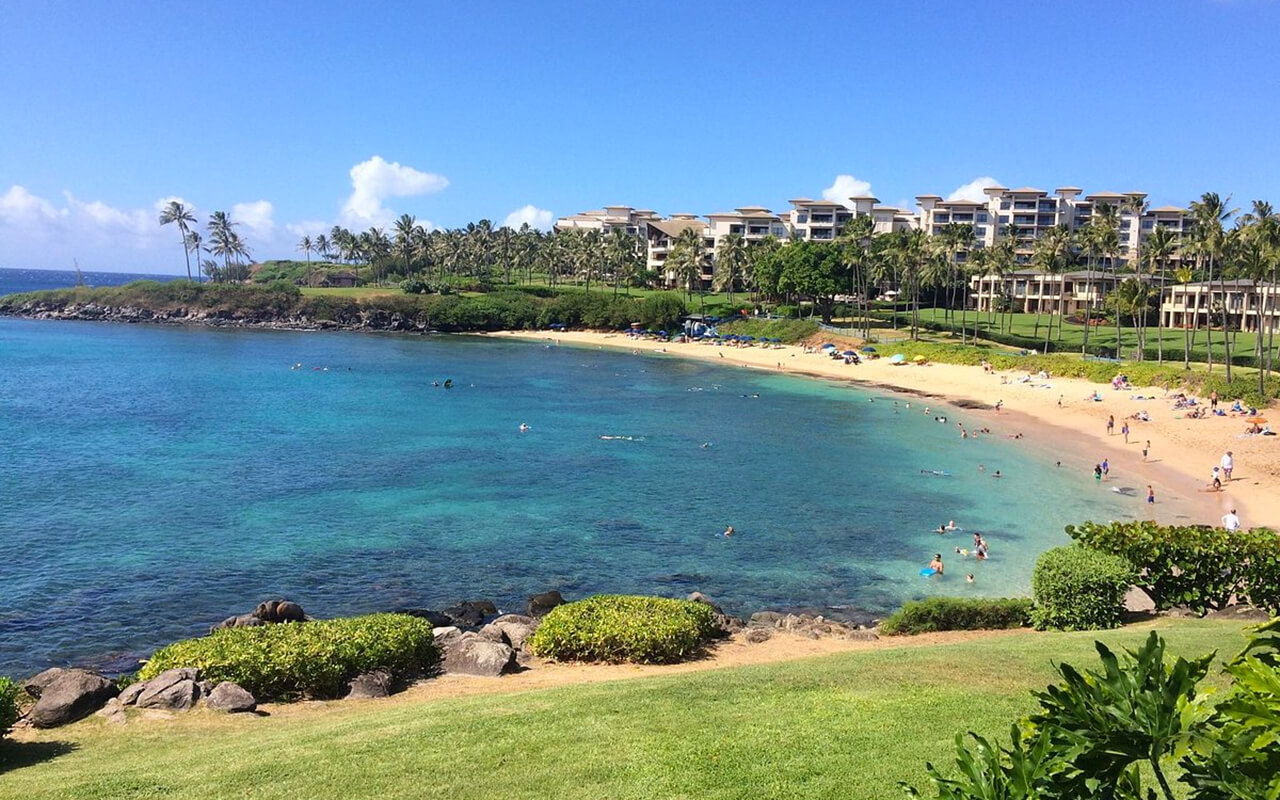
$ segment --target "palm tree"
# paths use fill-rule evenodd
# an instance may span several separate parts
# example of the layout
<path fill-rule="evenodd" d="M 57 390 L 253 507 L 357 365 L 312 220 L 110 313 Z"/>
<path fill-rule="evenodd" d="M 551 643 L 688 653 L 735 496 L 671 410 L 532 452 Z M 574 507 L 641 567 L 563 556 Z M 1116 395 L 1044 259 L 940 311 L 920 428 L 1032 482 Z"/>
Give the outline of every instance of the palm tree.
<path fill-rule="evenodd" d="M 191 229 L 184 238 L 184 246 L 187 250 L 189 254 L 193 254 L 196 259 L 197 273 L 196 278 L 199 279 L 200 267 L 200 262 L 199 257 L 202 250 L 203 240 L 199 230 Z"/>
<path fill-rule="evenodd" d="M 209 252 L 214 255 L 222 257 L 223 265 L 222 279 L 227 279 L 230 275 L 230 258 L 239 256 L 242 248 L 234 229 L 239 224 L 230 220 L 229 216 L 224 211 L 213 211 L 207 223 L 210 241 Z"/>
<path fill-rule="evenodd" d="M 1217 193 L 1205 192 L 1198 201 L 1191 202 L 1191 210 L 1195 223 L 1194 233 L 1201 254 L 1208 261 L 1208 282 L 1212 285 L 1215 266 L 1220 262 L 1226 245 L 1225 223 L 1236 213 L 1236 209 L 1228 209 L 1230 195 L 1224 200 Z M 1224 336 L 1224 357 L 1227 381 L 1231 382 L 1232 369 L 1229 330 L 1229 312 L 1225 289 L 1225 280 L 1219 269 L 1219 283 L 1222 300 L 1222 320 Z M 1208 356 L 1208 369 L 1212 370 L 1213 358 L 1210 322 L 1206 327 Z"/>
<path fill-rule="evenodd" d="M 734 288 L 737 284 L 746 261 L 746 242 L 741 234 L 731 233 L 721 239 L 715 254 L 714 282 L 713 287 L 715 291 L 728 291 L 730 305 L 733 301 Z"/>
<path fill-rule="evenodd" d="M 196 223 L 196 217 L 184 204 L 176 200 L 171 200 L 160 213 L 158 223 L 162 226 L 173 223 L 177 224 L 184 248 L 188 281 L 192 280 L 191 263 L 191 251 L 187 246 L 187 236 L 190 231 L 190 227 Z"/>
<path fill-rule="evenodd" d="M 315 248 L 315 244 L 309 235 L 304 235 L 297 244 L 297 250 L 305 254 L 308 274 L 310 271 L 310 255 Z"/>
<path fill-rule="evenodd" d="M 1259 290 L 1257 304 L 1258 324 L 1257 329 L 1259 356 L 1258 367 L 1268 375 L 1271 373 L 1275 327 L 1277 273 L 1280 269 L 1280 217 L 1268 201 L 1255 200 L 1249 213 L 1241 217 L 1241 223 L 1246 226 L 1250 239 L 1258 245 L 1262 255 L 1270 266 L 1270 271 L 1262 277 L 1269 278 L 1265 301 Z M 1263 352 L 1262 338 L 1263 334 L 1262 325 L 1265 318 L 1267 322 L 1267 342 L 1265 348 L 1265 364 L 1260 356 Z"/>
<path fill-rule="evenodd" d="M 610 232 L 605 245 L 606 257 L 612 268 L 614 276 L 614 297 L 617 296 L 620 286 L 624 284 L 628 287 L 627 294 L 640 266 L 640 253 L 639 236 L 627 233 L 623 228 L 615 228 Z"/>
<path fill-rule="evenodd" d="M 705 261 L 705 246 L 702 232 L 697 225 L 684 228 L 677 236 L 667 260 L 669 269 L 674 271 L 679 282 L 684 285 L 690 300 L 695 286 L 701 287 L 701 276 Z"/>
<path fill-rule="evenodd" d="M 1169 260 L 1173 255 L 1178 245 L 1177 237 L 1165 226 L 1157 225 L 1143 244 L 1144 249 L 1141 255 L 1141 261 L 1159 281 L 1159 298 L 1163 299 L 1166 283 L 1166 267 Z M 1158 313 L 1157 318 L 1157 363 L 1163 363 L 1163 313 Z"/>
<path fill-rule="evenodd" d="M 1072 234 L 1067 225 L 1059 225 L 1046 231 L 1034 244 L 1032 259 L 1034 265 L 1044 273 L 1046 279 L 1043 284 L 1046 288 L 1054 283 L 1048 279 L 1064 270 L 1071 254 Z M 1050 339 L 1052 335 L 1054 313 L 1059 317 L 1059 328 L 1061 332 L 1062 320 L 1066 313 L 1065 298 L 1061 294 L 1051 313 L 1046 330 L 1044 352 L 1048 352 Z M 1036 326 L 1033 335 L 1037 335 L 1044 303 L 1043 293 L 1037 304 Z"/>
<path fill-rule="evenodd" d="M 327 261 L 330 257 L 331 253 L 331 245 L 328 239 L 324 234 L 320 234 L 315 239 L 313 243 L 313 249 L 321 258 Z"/>
<path fill-rule="evenodd" d="M 414 234 L 416 226 L 416 221 L 414 217 L 408 214 L 403 214 L 394 222 L 394 238 L 395 250 L 402 258 L 406 278 L 411 274 L 411 260 L 414 250 Z"/>

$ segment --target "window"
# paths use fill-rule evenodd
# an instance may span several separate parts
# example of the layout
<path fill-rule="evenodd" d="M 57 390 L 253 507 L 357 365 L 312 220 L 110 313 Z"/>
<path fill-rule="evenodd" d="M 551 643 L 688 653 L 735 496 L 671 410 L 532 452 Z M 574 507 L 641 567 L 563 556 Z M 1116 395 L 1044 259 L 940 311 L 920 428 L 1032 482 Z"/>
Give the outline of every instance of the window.
<path fill-rule="evenodd" d="M 979 223 L 986 223 L 989 221 L 987 212 L 978 212 L 976 216 L 976 221 Z"/>
<path fill-rule="evenodd" d="M 808 221 L 808 213 L 801 213 L 797 215 L 797 224 L 806 224 Z"/>

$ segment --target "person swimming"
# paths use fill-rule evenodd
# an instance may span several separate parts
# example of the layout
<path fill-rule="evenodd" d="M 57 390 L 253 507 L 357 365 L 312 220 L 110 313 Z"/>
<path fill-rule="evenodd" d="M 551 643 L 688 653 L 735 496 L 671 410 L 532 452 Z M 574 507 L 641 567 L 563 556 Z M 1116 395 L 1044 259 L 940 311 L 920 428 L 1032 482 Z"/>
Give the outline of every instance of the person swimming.
<path fill-rule="evenodd" d="M 944 524 L 940 524 L 934 531 L 939 534 L 944 534 L 948 531 Z"/>
<path fill-rule="evenodd" d="M 954 520 L 949 520 L 946 526 L 946 531 L 954 531 L 959 529 L 957 525 L 955 524 Z"/>
<path fill-rule="evenodd" d="M 531 430 L 530 426 L 524 422 L 519 425 L 519 431 L 523 433 L 523 432 L 527 432 Z"/>
<path fill-rule="evenodd" d="M 453 387 L 453 383 L 452 379 L 446 379 L 443 384 L 443 388 L 449 389 Z"/>
<path fill-rule="evenodd" d="M 731 537 L 735 532 L 733 525 L 729 525 L 723 533 L 723 537 Z"/>

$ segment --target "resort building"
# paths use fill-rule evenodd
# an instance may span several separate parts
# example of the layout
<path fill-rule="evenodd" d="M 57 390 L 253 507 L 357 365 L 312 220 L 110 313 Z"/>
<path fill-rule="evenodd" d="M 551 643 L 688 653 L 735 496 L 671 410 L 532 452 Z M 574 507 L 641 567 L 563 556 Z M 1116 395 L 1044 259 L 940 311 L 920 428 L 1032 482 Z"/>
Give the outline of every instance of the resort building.
<path fill-rule="evenodd" d="M 665 288 L 684 288 L 683 280 L 674 270 L 667 267 L 666 261 L 679 236 L 687 229 L 694 229 L 702 234 L 704 248 L 703 265 L 699 278 L 702 288 L 709 288 L 713 278 L 713 260 L 715 240 L 711 236 L 706 222 L 695 215 L 686 213 L 677 213 L 666 219 L 647 220 L 645 230 L 647 255 L 645 268 L 658 274 Z"/>
<path fill-rule="evenodd" d="M 1034 270 L 1017 270 L 1001 276 L 991 275 L 975 275 L 970 280 L 971 300 L 979 311 L 1008 310 L 1024 313 L 1043 313 L 1075 315 L 1087 308 L 1096 309 L 1101 308 L 1104 300 L 1121 279 L 1112 272 L 1082 270 L 1064 273 L 1050 273 Z"/>
<path fill-rule="evenodd" d="M 1280 331 L 1280 285 L 1246 279 L 1237 280 L 1173 284 L 1166 287 L 1160 310 L 1162 325 L 1171 328 L 1202 328 L 1222 325 L 1222 314 L 1225 307 L 1232 329 L 1252 332 L 1260 330 L 1264 332 Z"/>
<path fill-rule="evenodd" d="M 653 220 L 660 220 L 661 216 L 650 210 L 636 210 L 628 206 L 608 206 L 603 209 L 588 211 L 558 219 L 554 226 L 556 231 L 574 230 L 597 231 L 607 234 L 618 228 L 629 234 L 644 236 L 647 223 Z"/>

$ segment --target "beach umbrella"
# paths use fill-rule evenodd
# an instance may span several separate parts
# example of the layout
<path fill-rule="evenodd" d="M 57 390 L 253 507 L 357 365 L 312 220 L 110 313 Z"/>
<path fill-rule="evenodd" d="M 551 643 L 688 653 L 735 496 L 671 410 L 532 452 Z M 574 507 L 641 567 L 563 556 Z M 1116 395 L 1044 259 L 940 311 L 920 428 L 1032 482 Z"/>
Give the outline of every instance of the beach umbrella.
<path fill-rule="evenodd" d="M 876 348 L 868 345 L 861 348 L 861 352 L 868 353 L 873 353 L 877 352 Z"/>
<path fill-rule="evenodd" d="M 912 360 L 917 363 L 921 363 L 927 361 L 926 357 L 922 355 L 916 355 Z"/>
<path fill-rule="evenodd" d="M 905 357 L 902 353 L 898 353 L 891 356 L 890 361 L 892 363 L 902 363 L 905 361 Z"/>
<path fill-rule="evenodd" d="M 833 349 L 837 346 L 831 343 L 823 343 L 825 344 L 821 345 L 821 349 Z"/>
<path fill-rule="evenodd" d="M 857 353 L 853 350 L 847 350 L 843 351 L 842 355 L 847 356 L 857 355 L 855 354 Z"/>

